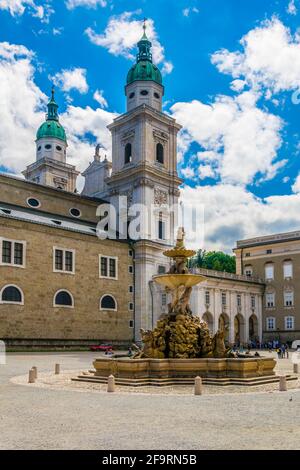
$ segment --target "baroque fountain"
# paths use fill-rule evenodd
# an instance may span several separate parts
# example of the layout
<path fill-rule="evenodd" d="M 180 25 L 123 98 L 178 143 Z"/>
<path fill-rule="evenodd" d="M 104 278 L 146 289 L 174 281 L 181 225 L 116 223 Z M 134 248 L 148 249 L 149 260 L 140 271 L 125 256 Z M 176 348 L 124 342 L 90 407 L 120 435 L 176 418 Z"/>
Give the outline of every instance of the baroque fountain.
<path fill-rule="evenodd" d="M 134 386 L 157 385 L 192 384 L 196 376 L 201 376 L 205 383 L 219 385 L 253 385 L 278 381 L 274 371 L 275 359 L 245 355 L 238 355 L 225 347 L 223 330 L 218 331 L 212 336 L 206 323 L 193 313 L 189 304 L 193 286 L 205 281 L 205 277 L 198 274 L 192 274 L 188 272 L 187 261 L 195 252 L 184 247 L 184 230 L 179 228 L 176 246 L 164 252 L 165 256 L 173 260 L 169 272 L 165 274 L 154 276 L 154 281 L 164 288 L 171 298 L 168 308 L 168 313 L 161 315 L 153 331 L 140 329 L 143 347 L 134 346 L 135 352 L 132 358 L 103 358 L 97 358 L 93 363 L 94 368 L 92 377 L 79 376 L 76 380 L 106 382 L 109 375 L 113 374 L 117 384 Z"/>

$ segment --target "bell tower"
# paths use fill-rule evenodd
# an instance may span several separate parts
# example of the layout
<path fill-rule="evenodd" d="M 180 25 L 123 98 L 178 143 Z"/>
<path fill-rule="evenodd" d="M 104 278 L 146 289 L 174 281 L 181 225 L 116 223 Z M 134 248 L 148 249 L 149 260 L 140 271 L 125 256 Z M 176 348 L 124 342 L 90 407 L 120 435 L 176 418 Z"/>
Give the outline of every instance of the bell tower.
<path fill-rule="evenodd" d="M 74 192 L 76 188 L 76 181 L 78 173 L 75 166 L 71 165 L 66 162 L 67 141 L 65 130 L 59 121 L 58 110 L 58 106 L 55 100 L 54 91 L 52 87 L 51 98 L 47 106 L 48 111 L 45 122 L 38 128 L 36 139 L 36 162 L 28 166 L 23 174 L 27 180 L 45 185 L 52 186 L 58 189 Z"/>
<path fill-rule="evenodd" d="M 173 118 L 162 112 L 162 99 L 164 92 L 161 73 L 157 66 L 152 62 L 151 43 L 146 35 L 146 26 L 144 22 L 144 33 L 138 44 L 138 52 L 135 63 L 128 72 L 125 90 L 127 109 L 125 114 L 119 116 L 108 127 L 112 136 L 112 166 L 110 176 L 105 179 L 105 184 L 91 195 L 108 200 L 116 207 L 118 214 L 126 214 L 126 221 L 134 218 L 131 211 L 138 205 L 144 208 L 141 220 L 139 238 L 133 240 L 135 252 L 135 339 L 139 340 L 139 328 L 152 329 L 156 320 L 152 313 L 161 311 L 161 306 L 153 306 L 153 289 L 156 289 L 152 280 L 153 275 L 168 269 L 167 261 L 162 252 L 174 242 L 176 215 L 170 208 L 174 207 L 176 211 L 181 181 L 177 174 L 177 134 L 181 127 Z M 127 196 L 128 212 L 120 205 L 120 196 Z M 129 229 L 129 238 L 133 237 Z M 127 228 L 126 224 L 121 226 Z"/>

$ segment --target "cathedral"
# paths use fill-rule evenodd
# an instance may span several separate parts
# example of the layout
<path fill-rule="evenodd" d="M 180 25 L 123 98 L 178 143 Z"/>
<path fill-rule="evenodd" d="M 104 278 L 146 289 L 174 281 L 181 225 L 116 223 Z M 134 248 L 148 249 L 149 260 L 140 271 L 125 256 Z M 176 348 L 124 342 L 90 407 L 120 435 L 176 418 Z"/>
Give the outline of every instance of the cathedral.
<path fill-rule="evenodd" d="M 139 340 L 139 328 L 152 329 L 159 314 L 167 309 L 167 296 L 152 280 L 154 274 L 167 272 L 169 265 L 162 252 L 173 244 L 177 221 L 176 214 L 168 209 L 177 206 L 181 181 L 177 173 L 177 135 L 181 127 L 174 119 L 162 111 L 164 88 L 161 72 L 152 61 L 151 44 L 145 33 L 139 42 L 136 62 L 128 71 L 125 89 L 126 97 L 126 112 L 118 117 L 108 126 L 112 140 L 112 161 L 100 156 L 99 145 L 95 149 L 94 159 L 81 175 L 86 179 L 81 195 L 76 190 L 76 180 L 79 173 L 74 166 L 67 163 L 67 136 L 60 121 L 53 89 L 46 118 L 36 133 L 36 160 L 23 171 L 24 179 L 0 174 L 0 338 L 10 345 L 37 346 L 73 346 L 86 345 L 96 341 L 107 341 L 124 346 Z M 261 306 L 264 284 L 242 275 L 236 276 L 225 273 L 207 272 L 207 282 L 196 288 L 193 297 L 193 310 L 206 320 L 214 334 L 219 327 L 226 328 L 228 342 L 262 337 Z M 99 237 L 99 216 L 101 206 L 109 204 L 115 209 L 118 221 L 115 237 Z M 151 209 L 151 222 L 141 224 L 139 237 L 132 237 L 130 233 L 131 209 L 137 206 Z"/>

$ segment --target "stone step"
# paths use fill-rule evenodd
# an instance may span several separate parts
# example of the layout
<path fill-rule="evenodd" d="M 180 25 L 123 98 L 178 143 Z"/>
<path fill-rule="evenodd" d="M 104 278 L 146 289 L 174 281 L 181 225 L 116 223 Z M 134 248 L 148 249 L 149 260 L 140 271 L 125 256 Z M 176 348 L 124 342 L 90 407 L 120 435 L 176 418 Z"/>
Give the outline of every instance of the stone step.
<path fill-rule="evenodd" d="M 116 385 L 137 387 L 144 386 L 159 386 L 190 385 L 194 384 L 194 378 L 140 378 L 138 379 L 122 378 L 115 377 L 115 381 Z M 279 376 L 273 375 L 275 376 L 266 376 L 251 378 L 202 378 L 203 384 L 207 385 L 228 386 L 232 385 L 241 386 L 252 386 L 270 384 L 279 382 Z M 72 378 L 72 381 L 76 381 L 90 383 L 96 383 L 107 384 L 107 377 L 101 376 L 90 376 L 80 375 L 80 376 Z M 297 380 L 297 376 L 291 375 L 286 375 L 287 381 Z"/>

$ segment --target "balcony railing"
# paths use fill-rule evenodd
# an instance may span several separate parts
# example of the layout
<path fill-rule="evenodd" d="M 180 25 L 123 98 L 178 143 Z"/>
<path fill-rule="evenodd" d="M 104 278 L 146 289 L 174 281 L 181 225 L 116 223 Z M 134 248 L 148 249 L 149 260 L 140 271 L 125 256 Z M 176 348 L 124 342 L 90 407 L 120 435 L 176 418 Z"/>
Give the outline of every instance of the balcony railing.
<path fill-rule="evenodd" d="M 245 281 L 251 283 L 255 282 L 256 283 L 264 283 L 264 281 L 260 278 L 256 276 L 240 275 L 223 271 L 219 271 L 202 268 L 191 268 L 190 271 L 194 274 L 202 274 L 203 276 L 219 278 L 237 281 Z"/>

